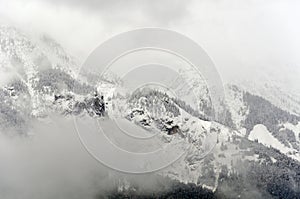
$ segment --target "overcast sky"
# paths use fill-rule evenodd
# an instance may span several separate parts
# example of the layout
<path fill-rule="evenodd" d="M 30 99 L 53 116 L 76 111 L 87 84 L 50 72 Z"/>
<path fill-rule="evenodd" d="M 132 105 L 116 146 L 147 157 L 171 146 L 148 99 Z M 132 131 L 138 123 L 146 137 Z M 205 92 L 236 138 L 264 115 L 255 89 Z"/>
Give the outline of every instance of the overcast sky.
<path fill-rule="evenodd" d="M 300 67 L 300 41 L 299 37 L 300 33 L 300 1 L 286 0 L 249 0 L 245 1 L 235 0 L 211 0 L 207 1 L 167 0 L 160 1 L 152 0 L 133 0 L 129 1 L 119 0 L 93 0 L 89 1 L 77 0 L 29 0 L 25 1 L 17 0 L 0 0 L 0 19 L 2 23 L 9 23 L 36 32 L 46 33 L 56 40 L 82 63 L 90 52 L 102 42 L 112 36 L 125 31 L 141 27 L 159 27 L 171 29 L 184 34 L 200 44 L 214 61 L 224 80 L 239 78 L 255 78 L 258 72 L 273 74 L 286 84 L 300 91 L 299 87 Z"/>

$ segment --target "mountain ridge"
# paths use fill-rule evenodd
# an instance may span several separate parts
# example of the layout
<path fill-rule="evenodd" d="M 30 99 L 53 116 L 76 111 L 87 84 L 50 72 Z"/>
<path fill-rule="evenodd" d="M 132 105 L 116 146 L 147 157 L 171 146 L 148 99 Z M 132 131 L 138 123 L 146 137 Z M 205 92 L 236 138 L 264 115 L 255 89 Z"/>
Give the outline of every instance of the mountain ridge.
<path fill-rule="evenodd" d="M 75 78 L 76 65 L 60 46 L 50 38 L 41 38 L 47 42 L 41 44 L 35 43 L 13 28 L 1 27 L 0 32 L 1 55 L 0 57 L 1 69 L 9 67 L 9 70 L 16 70 L 18 75 L 14 75 L 0 90 L 0 98 L 2 102 L 0 106 L 0 125 L 3 131 L 9 132 L 11 128 L 17 128 L 21 134 L 26 134 L 31 127 L 27 125 L 29 120 L 45 118 L 49 112 L 57 112 L 69 116 L 76 115 L 98 119 L 93 104 L 95 90 L 103 94 L 106 102 L 108 116 L 112 116 L 126 118 L 133 123 L 149 130 L 158 130 L 162 139 L 167 144 L 179 142 L 189 149 L 183 158 L 166 169 L 160 172 L 161 176 L 166 176 L 183 183 L 192 183 L 215 192 L 227 193 L 231 183 L 249 189 L 253 186 L 260 185 L 264 188 L 258 190 L 257 197 L 265 196 L 279 198 L 283 196 L 296 197 L 299 192 L 299 172 L 300 133 L 299 116 L 283 110 L 264 98 L 232 85 L 225 88 L 228 104 L 225 108 L 229 122 L 221 123 L 212 120 L 204 114 L 212 110 L 207 90 L 199 92 L 199 96 L 205 95 L 199 107 L 206 110 L 200 112 L 182 100 L 151 89 L 146 92 L 138 91 L 130 96 L 110 95 L 117 86 L 122 86 L 115 81 L 102 81 L 103 77 L 95 77 L 99 82 L 95 85 Z M 268 146 L 256 132 L 258 124 L 269 131 L 260 131 L 272 136 L 285 147 L 283 151 L 278 145 Z M 230 198 L 246 196 L 247 191 L 233 189 Z M 201 81 L 191 81 L 194 87 L 204 88 Z M 254 172 L 250 184 L 245 181 L 251 172 Z M 265 183 L 255 182 L 255 177 L 263 178 Z M 210 148 L 210 153 L 205 153 L 205 142 Z M 48 53 L 53 46 L 55 53 Z M 279 187 L 282 192 L 278 193 L 275 187 Z M 266 172 L 267 176 L 260 172 L 260 169 Z M 206 140 L 204 136 L 212 136 Z M 281 175 L 289 177 L 281 179 Z M 245 171 L 240 169 L 241 164 Z M 277 173 L 271 176 L 278 169 Z M 186 72 L 185 77 L 189 77 Z"/>

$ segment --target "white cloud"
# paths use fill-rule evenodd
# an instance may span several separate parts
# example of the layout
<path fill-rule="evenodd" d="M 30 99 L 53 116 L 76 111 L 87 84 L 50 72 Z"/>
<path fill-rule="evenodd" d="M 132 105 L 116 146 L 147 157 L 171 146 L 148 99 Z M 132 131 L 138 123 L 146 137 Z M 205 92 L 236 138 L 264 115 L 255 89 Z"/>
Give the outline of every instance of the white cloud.
<path fill-rule="evenodd" d="M 0 1 L 0 15 L 4 21 L 11 21 L 18 25 L 34 31 L 44 32 L 50 35 L 66 48 L 69 52 L 83 62 L 89 53 L 103 41 L 118 33 L 140 27 L 157 26 L 172 29 L 185 34 L 200 44 L 207 52 L 215 62 L 221 74 L 225 80 L 231 80 L 239 77 L 251 80 L 259 73 L 264 74 L 271 73 L 287 85 L 292 85 L 296 91 L 300 91 L 298 76 L 300 76 L 300 58 L 297 54 L 300 50 L 300 29 L 298 25 L 300 3 L 293 0 L 258 1 L 260 0 L 242 1 L 235 0 L 227 1 L 222 0 L 208 1 L 138 1 L 81 1 L 77 0 L 73 1 L 68 0 L 60 1 L 41 1 L 33 0 L 24 2 L 20 0 Z"/>

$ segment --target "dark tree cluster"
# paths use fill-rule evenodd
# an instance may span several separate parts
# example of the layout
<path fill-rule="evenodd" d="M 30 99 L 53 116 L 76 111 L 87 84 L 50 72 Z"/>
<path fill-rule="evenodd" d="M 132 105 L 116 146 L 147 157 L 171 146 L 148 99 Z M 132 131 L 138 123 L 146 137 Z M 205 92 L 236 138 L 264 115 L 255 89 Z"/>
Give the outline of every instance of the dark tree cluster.
<path fill-rule="evenodd" d="M 149 199 L 212 199 L 223 198 L 221 197 L 216 195 L 211 191 L 191 183 L 187 184 L 176 182 L 174 182 L 171 187 L 167 191 L 161 192 L 151 193 L 145 194 L 138 192 L 133 191 L 123 192 L 116 192 L 109 194 L 107 198 L 114 199 L 124 198 L 129 199 L 142 199 L 140 198 Z"/>
<path fill-rule="evenodd" d="M 281 127 L 280 124 L 288 122 L 296 125 L 300 121 L 300 117 L 289 113 L 279 108 L 272 104 L 268 101 L 261 97 L 253 95 L 247 92 L 244 92 L 244 101 L 247 105 L 249 110 L 249 114 L 248 114 L 246 119 L 242 125 L 247 129 L 248 133 L 252 130 L 254 126 L 258 124 L 262 124 L 266 126 L 269 131 L 273 133 L 273 135 L 283 143 L 288 146 L 288 142 L 292 143 L 295 142 L 294 132 L 290 131 L 280 131 Z"/>
<path fill-rule="evenodd" d="M 68 91 L 73 91 L 74 93 L 81 94 L 86 94 L 91 93 L 95 90 L 94 89 L 93 87 L 87 84 L 79 82 L 70 76 L 70 75 L 63 71 L 59 69 L 45 69 L 47 70 L 40 71 L 38 74 L 39 79 L 36 86 L 37 90 L 43 92 L 45 87 L 47 87 L 51 89 L 50 93 L 60 93 L 64 88 Z"/>
<path fill-rule="evenodd" d="M 173 101 L 167 94 L 157 90 L 146 88 L 142 88 L 144 89 L 140 89 L 134 92 L 129 99 L 129 103 L 134 104 L 132 103 L 136 103 L 139 99 L 143 97 L 147 99 L 145 103 L 146 104 L 140 104 L 144 107 L 151 112 L 161 105 L 166 109 L 166 112 L 172 113 L 175 117 L 180 115 L 180 111 L 178 107 L 175 105 Z"/>
<path fill-rule="evenodd" d="M 278 198 L 296 199 L 300 198 L 300 163 L 282 154 L 277 150 L 273 148 L 268 148 L 258 143 L 252 142 L 244 138 L 240 143 L 245 147 L 252 150 L 247 151 L 247 155 L 254 155 L 251 153 L 257 154 L 259 161 L 239 160 L 234 166 L 234 171 L 229 171 L 226 166 L 223 167 L 219 176 L 219 183 L 217 193 L 221 193 L 230 198 Z M 275 159 L 275 162 L 271 159 Z"/>

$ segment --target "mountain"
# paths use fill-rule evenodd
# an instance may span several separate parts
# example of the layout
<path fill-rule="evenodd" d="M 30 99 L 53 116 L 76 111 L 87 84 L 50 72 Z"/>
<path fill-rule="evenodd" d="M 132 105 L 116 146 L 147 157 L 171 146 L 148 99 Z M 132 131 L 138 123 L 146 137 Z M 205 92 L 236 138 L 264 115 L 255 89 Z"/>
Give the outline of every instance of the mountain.
<path fill-rule="evenodd" d="M 138 94 L 136 93 L 126 102 L 129 112 L 124 111 L 128 116 L 129 120 L 146 128 L 155 128 L 162 132 L 168 143 L 176 142 L 183 139 L 182 147 L 185 149 L 184 145 L 189 146 L 186 154 L 179 160 L 165 169 L 161 171 L 163 176 L 167 176 L 185 183 L 191 182 L 219 193 L 231 194 L 229 198 L 236 198 L 240 195 L 243 198 L 252 198 L 254 193 L 256 197 L 263 198 L 281 197 L 290 198 L 295 198 L 299 192 L 299 171 L 299 151 L 291 147 L 286 147 L 287 151 L 276 149 L 276 146 L 269 147 L 266 143 L 261 143 L 257 140 L 245 134 L 219 123 L 214 123 L 212 127 L 212 121 L 206 121 L 191 115 L 185 111 L 185 107 L 181 107 L 164 93 L 157 91 L 141 90 Z M 216 135 L 216 143 L 209 143 L 213 146 L 209 154 L 203 156 L 203 143 L 207 144 L 206 135 L 211 135 L 207 140 L 214 141 L 213 135 Z M 276 190 L 276 193 L 270 192 L 268 189 L 272 190 L 282 186 L 284 184 L 284 190 Z M 260 131 L 260 133 L 267 133 L 259 129 L 255 128 L 251 131 Z M 274 137 L 272 143 L 282 143 Z M 256 178 L 264 179 L 259 183 Z M 155 112 L 158 107 L 160 115 Z M 241 188 L 232 188 L 237 185 Z M 257 95 L 253 97 L 260 99 Z M 265 121 L 258 121 L 266 124 Z M 245 118 L 252 117 L 246 115 Z M 286 179 L 281 177 L 286 175 Z M 153 111 L 152 107 L 156 107 Z M 250 190 L 254 192 L 250 194 Z"/>
<path fill-rule="evenodd" d="M 227 87 L 229 99 L 228 100 L 229 108 L 230 106 L 231 115 L 233 115 L 236 127 L 240 131 L 248 138 L 263 143 L 263 135 L 261 138 L 259 134 L 267 134 L 271 140 L 273 139 L 272 143 L 276 145 L 271 146 L 281 151 L 284 153 L 299 160 L 299 122 L 300 117 L 296 114 L 283 110 L 276 106 L 271 103 L 271 102 L 260 96 L 255 95 L 236 86 L 231 85 Z M 258 137 L 256 135 L 258 130 Z M 277 145 L 274 143 L 278 143 Z"/>
<path fill-rule="evenodd" d="M 279 72 L 278 69 L 274 68 L 268 71 L 262 71 L 258 73 L 253 81 L 247 81 L 235 80 L 232 84 L 238 85 L 242 89 L 247 91 L 253 94 L 264 98 L 271 102 L 274 105 L 284 110 L 293 114 L 300 115 L 300 102 L 299 89 L 294 83 L 297 78 L 298 71 L 290 71 L 286 68 L 282 67 Z"/>
<path fill-rule="evenodd" d="M 19 127 L 19 131 L 26 131 L 26 121 L 45 116 L 48 111 L 53 109 L 55 99 L 54 95 L 65 94 L 75 95 L 79 98 L 88 93 L 92 94 L 95 88 L 75 79 L 75 72 L 78 67 L 73 58 L 64 51 L 62 47 L 50 38 L 44 35 L 34 39 L 29 35 L 24 34 L 19 30 L 13 27 L 0 26 L 0 42 L 1 48 L 0 71 L 8 77 L 4 82 L 0 90 L 1 108 L 1 113 L 0 126 L 6 129 L 13 127 Z"/>
<path fill-rule="evenodd" d="M 115 90 L 122 90 L 122 83 L 120 79 L 112 74 L 101 77 L 94 74 L 82 74 L 86 77 L 77 78 L 76 73 L 78 66 L 72 57 L 66 53 L 60 45 L 47 36 L 32 37 L 23 33 L 15 28 L 2 26 L 0 30 L 0 43 L 1 47 L 0 62 L 0 71 L 10 77 L 1 82 L 0 95 L 0 129 L 7 134 L 17 132 L 22 135 L 28 135 L 30 131 L 30 120 L 42 121 L 52 113 L 58 113 L 63 115 L 67 118 L 71 116 L 99 119 L 99 115 L 104 115 L 109 120 L 113 118 L 120 118 L 151 133 L 156 132 L 160 142 L 167 146 L 175 146 L 180 150 L 185 152 L 179 160 L 157 173 L 160 177 L 174 182 L 174 187 L 153 197 L 164 197 L 199 196 L 214 198 L 299 198 L 300 192 L 300 121 L 297 97 L 284 97 L 286 101 L 276 102 L 274 96 L 281 96 L 285 92 L 273 93 L 274 89 L 258 90 L 254 91 L 243 86 L 225 85 L 226 102 L 223 108 L 224 121 L 219 121 L 214 118 L 214 111 L 207 86 L 203 80 L 196 77 L 191 70 L 179 71 L 183 79 L 191 85 L 182 85 L 180 79 L 174 80 L 171 87 L 178 95 L 173 97 L 167 92 L 153 88 L 141 88 L 132 93 L 123 93 L 113 94 Z M 141 193 L 138 186 L 125 179 L 111 195 L 112 198 L 126 196 L 139 197 Z M 104 96 L 104 102 L 98 106 L 96 102 L 100 96 Z M 98 108 L 104 105 L 106 114 L 102 114 L 103 109 Z M 192 92 L 194 99 L 189 97 Z"/>

